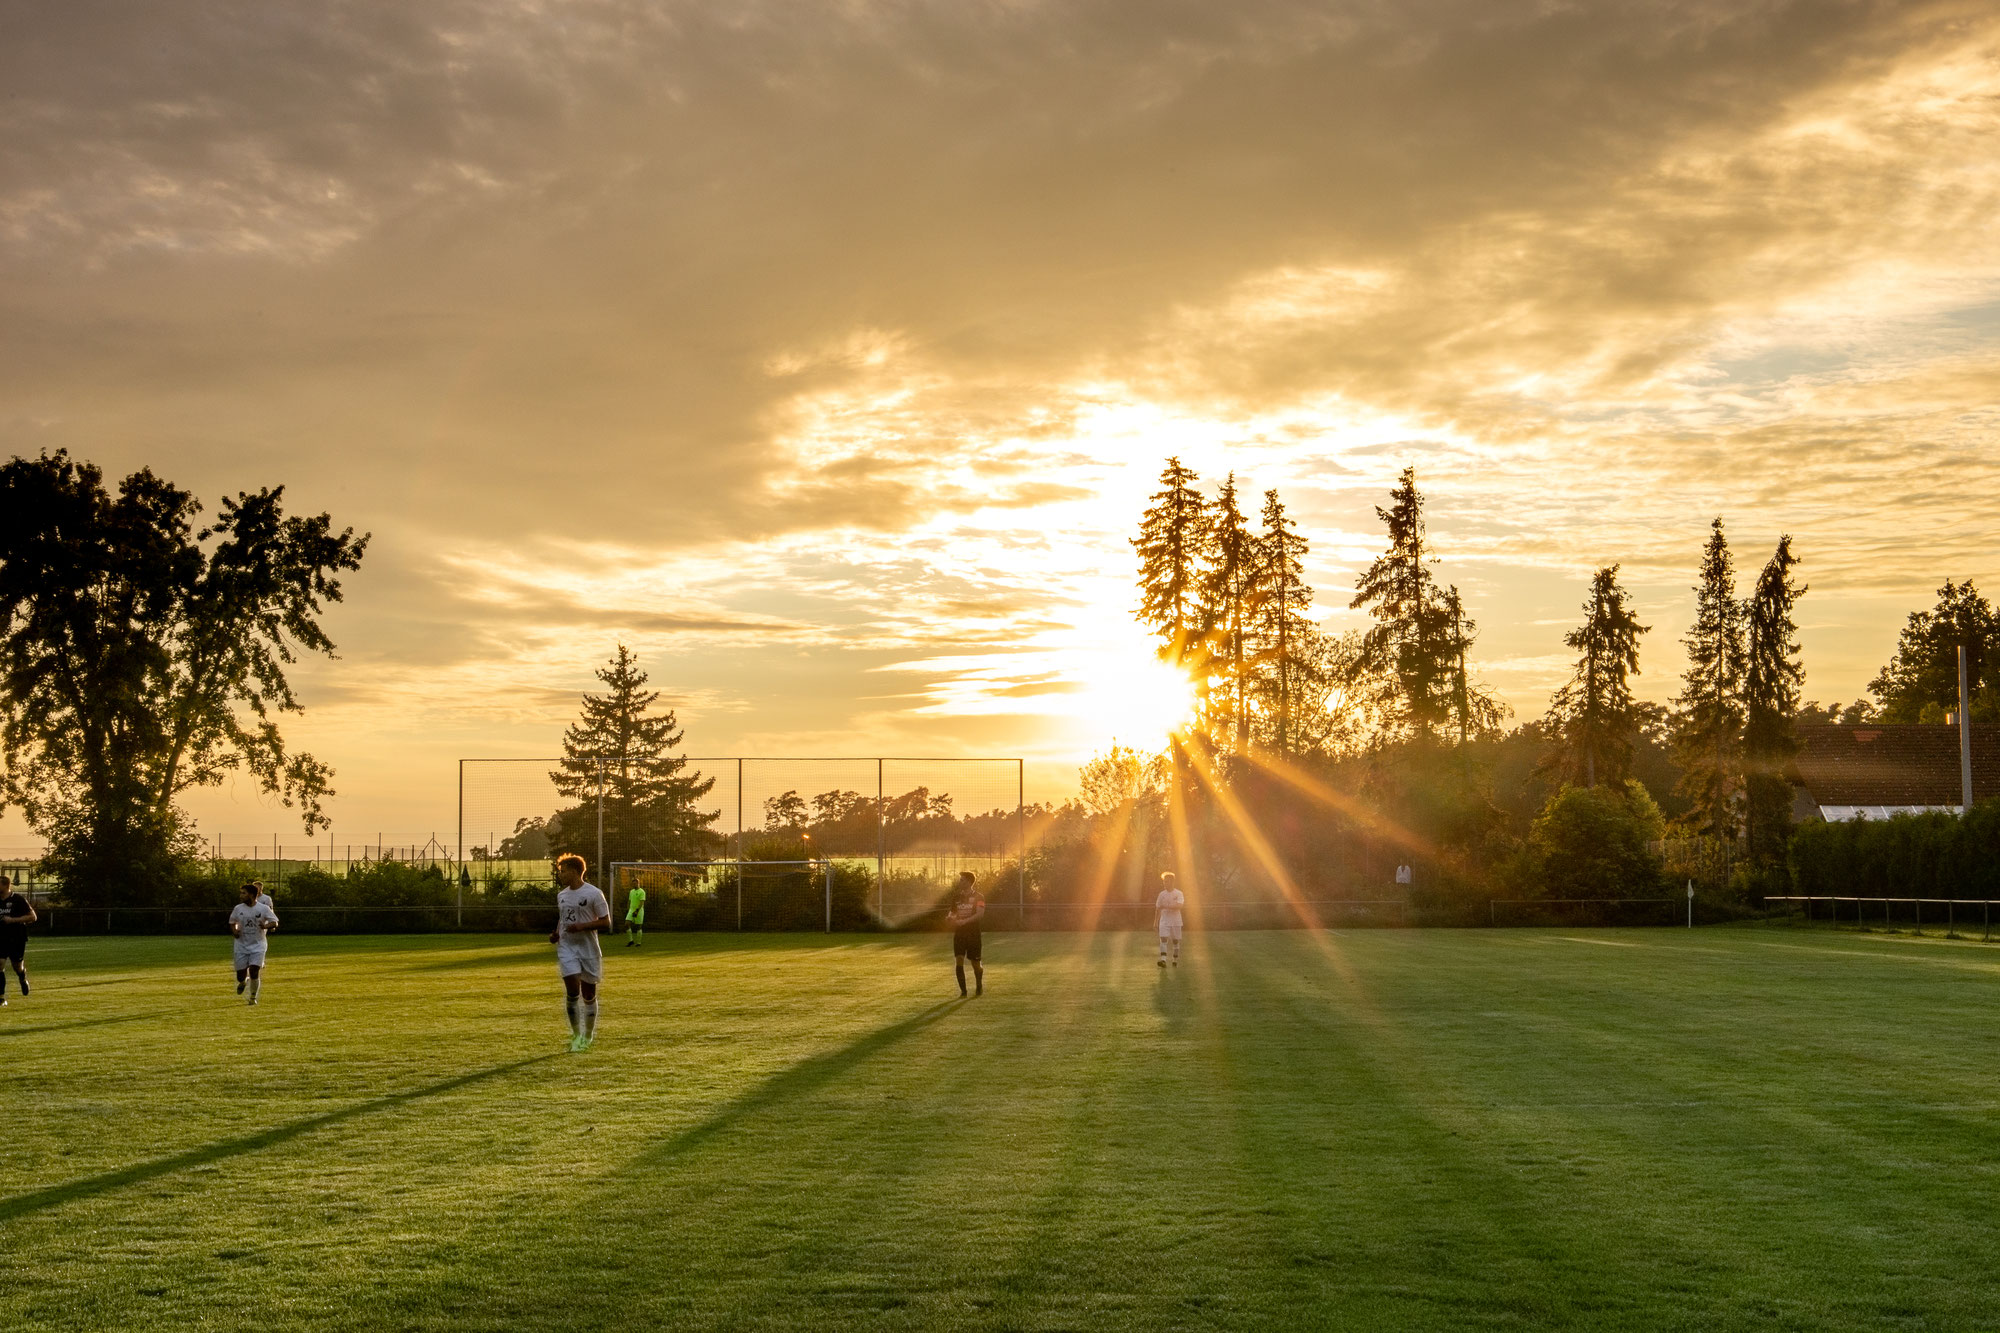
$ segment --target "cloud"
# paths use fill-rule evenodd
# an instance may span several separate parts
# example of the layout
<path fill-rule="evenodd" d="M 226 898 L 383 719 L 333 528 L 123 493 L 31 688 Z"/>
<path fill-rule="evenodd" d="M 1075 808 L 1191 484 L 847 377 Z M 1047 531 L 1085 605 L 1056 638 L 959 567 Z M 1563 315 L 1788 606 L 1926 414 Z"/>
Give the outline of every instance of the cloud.
<path fill-rule="evenodd" d="M 1789 530 L 1814 582 L 1810 668 L 1843 695 L 1871 674 L 1903 613 L 1948 573 L 1993 578 L 1981 504 L 1995 482 L 1995 346 L 2000 337 L 2000 19 L 1979 3 L 1704 2 L 1596 7 L 1523 0 L 968 5 L 877 0 L 831 7 L 447 0 L 132 7 L 83 0 L 11 13 L 0 60 L 0 448 L 70 448 L 115 469 L 147 463 L 208 494 L 282 479 L 293 502 L 378 533 L 337 625 L 345 661 L 307 670 L 344 765 L 387 790 L 413 761 L 546 741 L 613 641 L 630 637 L 716 742 L 1029 747 L 1047 754 L 1130 645 L 1130 528 L 1165 454 L 1282 494 L 1315 546 L 1308 574 L 1329 622 L 1347 625 L 1345 589 L 1380 541 L 1372 510 L 1403 462 L 1417 464 L 1445 572 L 1468 592 L 1494 676 L 1524 714 L 1538 713 L 1588 569 L 1619 560 L 1655 622 L 1646 685 L 1670 692 L 1674 628 L 1708 517 L 1727 514 L 1746 569 Z M 877 698 L 882 668 L 926 664 L 910 690 Z"/>

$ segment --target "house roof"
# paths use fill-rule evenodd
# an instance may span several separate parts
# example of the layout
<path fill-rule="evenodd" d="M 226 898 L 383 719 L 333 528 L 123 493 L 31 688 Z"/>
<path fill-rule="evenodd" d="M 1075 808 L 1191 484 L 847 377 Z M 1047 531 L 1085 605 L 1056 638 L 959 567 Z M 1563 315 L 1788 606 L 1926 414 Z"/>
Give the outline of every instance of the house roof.
<path fill-rule="evenodd" d="M 1957 807 L 1961 800 L 1959 729 L 1955 725 L 1911 724 L 1861 725 L 1802 723 L 1796 727 L 1801 746 L 1789 773 L 1819 806 Z M 1981 800 L 2000 795 L 2000 726 L 1975 724 L 1971 729 L 1974 799 Z"/>

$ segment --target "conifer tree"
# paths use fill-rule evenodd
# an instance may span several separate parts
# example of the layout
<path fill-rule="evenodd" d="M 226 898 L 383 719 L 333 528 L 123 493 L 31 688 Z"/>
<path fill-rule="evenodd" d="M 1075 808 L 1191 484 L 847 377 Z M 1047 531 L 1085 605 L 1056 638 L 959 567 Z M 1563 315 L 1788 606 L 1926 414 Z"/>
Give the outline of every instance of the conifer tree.
<path fill-rule="evenodd" d="M 1247 749 L 1250 727 L 1248 650 L 1249 624 L 1263 572 L 1258 543 L 1238 505 L 1234 473 L 1228 475 L 1210 509 L 1209 565 L 1203 579 L 1201 620 L 1208 628 L 1208 645 L 1203 655 L 1211 666 L 1211 676 L 1220 680 L 1222 690 L 1214 692 L 1216 717 L 1238 753 Z"/>
<path fill-rule="evenodd" d="M 1442 595 L 1428 565 L 1422 493 L 1416 489 L 1414 467 L 1405 467 L 1391 493 L 1392 507 L 1375 509 L 1388 530 L 1389 546 L 1360 577 L 1350 609 L 1368 608 L 1376 623 L 1364 634 L 1354 665 L 1356 687 L 1391 728 L 1403 729 L 1420 739 L 1433 737 L 1448 719 L 1454 676 L 1454 654 Z"/>
<path fill-rule="evenodd" d="M 1297 711 L 1303 702 L 1316 659 L 1312 624 L 1306 613 L 1312 604 L 1313 590 L 1303 582 L 1303 561 L 1310 548 L 1305 538 L 1296 533 L 1276 490 L 1267 490 L 1260 518 L 1262 527 L 1256 541 L 1257 589 L 1249 617 L 1255 648 L 1252 663 L 1255 674 L 1254 693 L 1269 718 L 1274 747 L 1282 756 L 1294 753 Z"/>
<path fill-rule="evenodd" d="M 1784 535 L 1759 576 L 1747 610 L 1746 662 L 1743 696 L 1745 722 L 1743 744 L 1746 803 L 1746 850 L 1753 861 L 1769 866 L 1781 859 L 1790 830 L 1791 789 L 1783 768 L 1799 747 L 1794 726 L 1804 678 L 1794 614 L 1797 602 L 1809 589 L 1793 582 L 1792 569 L 1801 562 L 1791 551 L 1789 535 Z"/>
<path fill-rule="evenodd" d="M 1733 562 L 1720 516 L 1715 518 L 1701 559 L 1696 618 L 1683 642 L 1690 656 L 1672 728 L 1673 755 L 1682 774 L 1677 787 L 1692 805 L 1686 820 L 1698 833 L 1733 841 L 1739 825 L 1738 798 L 1742 788 L 1743 681 L 1745 668 L 1744 605 L 1736 598 Z"/>
<path fill-rule="evenodd" d="M 1630 774 L 1638 715 L 1628 678 L 1638 673 L 1638 639 L 1650 628 L 1639 624 L 1617 579 L 1618 564 L 1599 569 L 1593 578 L 1583 624 L 1565 635 L 1565 643 L 1580 652 L 1571 680 L 1554 695 L 1548 721 L 1560 743 L 1559 760 L 1563 780 L 1592 788 L 1602 782 L 1621 787 Z"/>
<path fill-rule="evenodd" d="M 1460 593 L 1455 584 L 1448 586 L 1442 595 L 1440 607 L 1451 668 L 1450 716 L 1456 725 L 1458 744 L 1463 747 L 1471 735 L 1483 735 L 1496 731 L 1509 710 L 1490 693 L 1474 684 L 1469 676 L 1469 650 L 1476 638 L 1477 624 L 1465 614 Z"/>
<path fill-rule="evenodd" d="M 564 732 L 562 767 L 549 775 L 560 794 L 578 804 L 558 816 L 568 851 L 594 846 L 599 784 L 603 784 L 604 857 L 609 861 L 676 859 L 697 849 L 718 812 L 700 812 L 695 804 L 713 788 L 716 779 L 683 772 L 688 760 L 669 753 L 684 740 L 673 711 L 652 712 L 660 693 L 644 689 L 649 679 L 627 647 L 620 643 L 615 658 L 594 673 L 607 689 L 603 695 L 583 695 L 581 718 Z"/>
<path fill-rule="evenodd" d="M 1139 556 L 1140 618 L 1161 639 L 1160 658 L 1175 667 L 1197 666 L 1202 635 L 1202 587 L 1205 564 L 1210 555 L 1209 502 L 1192 487 L 1198 476 L 1172 456 L 1161 474 L 1161 489 L 1151 497 L 1153 504 L 1142 516 L 1139 536 L 1131 542 Z"/>

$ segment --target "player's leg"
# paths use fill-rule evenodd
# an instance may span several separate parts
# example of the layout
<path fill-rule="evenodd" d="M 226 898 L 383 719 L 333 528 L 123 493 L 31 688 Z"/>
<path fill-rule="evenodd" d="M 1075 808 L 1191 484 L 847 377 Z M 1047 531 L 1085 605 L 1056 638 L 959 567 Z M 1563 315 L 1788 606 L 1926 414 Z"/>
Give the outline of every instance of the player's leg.
<path fill-rule="evenodd" d="M 975 981 L 974 997 L 983 995 L 983 939 L 975 936 L 967 955 L 973 966 Z"/>
<path fill-rule="evenodd" d="M 248 1005 L 257 1005 L 261 986 L 261 978 L 262 964 L 258 962 L 252 962 L 247 965 L 248 985 Z"/>
<path fill-rule="evenodd" d="M 579 978 L 579 988 L 581 1000 L 581 1031 L 579 1040 L 586 1049 L 594 1040 L 599 1011 L 597 998 L 598 981 L 583 973 Z"/>
<path fill-rule="evenodd" d="M 562 980 L 566 994 L 566 1012 L 572 1036 L 572 1044 L 581 1039 L 582 1032 L 581 1021 L 581 991 L 582 979 L 579 972 L 563 973 Z"/>
<path fill-rule="evenodd" d="M 954 935 L 954 964 L 956 978 L 961 997 L 967 996 L 967 985 L 965 969 L 966 947 L 963 938 Z"/>
<path fill-rule="evenodd" d="M 1160 928 L 1158 934 L 1158 952 L 1157 967 L 1164 969 L 1168 966 L 1169 936 L 1164 923 Z"/>
<path fill-rule="evenodd" d="M 9 961 L 18 980 L 20 992 L 25 998 L 30 992 L 30 987 L 28 975 L 25 965 L 25 945 L 19 950 L 14 953 Z"/>
<path fill-rule="evenodd" d="M 240 995 L 245 992 L 248 976 L 247 959 L 239 954 L 234 961 L 236 980 L 236 993 Z"/>

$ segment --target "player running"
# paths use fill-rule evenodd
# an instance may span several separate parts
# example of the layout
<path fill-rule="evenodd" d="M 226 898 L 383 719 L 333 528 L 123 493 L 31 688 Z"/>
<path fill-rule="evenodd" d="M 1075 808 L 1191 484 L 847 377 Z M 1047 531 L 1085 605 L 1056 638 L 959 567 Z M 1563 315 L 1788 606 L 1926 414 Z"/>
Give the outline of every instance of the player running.
<path fill-rule="evenodd" d="M 1185 895 L 1177 886 L 1177 878 L 1173 871 L 1161 874 L 1162 890 L 1156 897 L 1156 931 L 1159 942 L 1158 966 L 1163 969 L 1168 967 L 1170 950 L 1173 966 L 1177 968 L 1182 936 Z"/>
<path fill-rule="evenodd" d="M 268 951 L 268 933 L 279 928 L 280 922 L 272 909 L 259 901 L 258 885 L 246 882 L 239 890 L 240 902 L 231 911 L 229 919 L 234 942 L 234 962 L 238 995 L 248 990 L 247 1005 L 258 1005 L 261 986 L 261 974 Z"/>
<path fill-rule="evenodd" d="M 598 1014 L 597 992 L 602 979 L 603 961 L 598 932 L 612 927 L 610 908 L 601 890 L 586 881 L 586 863 L 580 855 L 566 854 L 556 861 L 556 876 L 561 887 L 557 899 L 559 922 L 549 941 L 557 946 L 558 967 L 566 992 L 566 1008 L 572 1035 L 570 1050 L 587 1051 L 593 1043 Z"/>
<path fill-rule="evenodd" d="M 982 923 L 986 908 L 983 898 L 975 889 L 975 878 L 971 871 L 961 872 L 954 890 L 952 902 L 947 914 L 947 921 L 954 927 L 953 946 L 956 975 L 961 997 L 967 994 L 965 963 L 969 958 L 973 966 L 976 988 L 973 995 L 983 995 Z"/>
<path fill-rule="evenodd" d="M 643 933 L 645 914 L 646 893 L 643 887 L 635 886 L 628 892 L 628 904 L 625 919 L 628 934 L 627 947 L 639 946 L 643 944 Z"/>
<path fill-rule="evenodd" d="M 29 898 L 14 890 L 10 876 L 0 875 L 0 956 L 15 972 L 23 998 L 31 992 L 24 961 L 28 926 L 38 919 Z M 6 1006 L 4 969 L 0 969 L 0 1007 Z"/>

